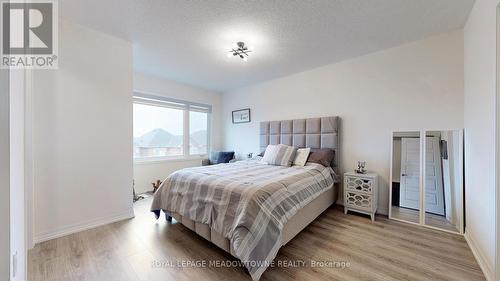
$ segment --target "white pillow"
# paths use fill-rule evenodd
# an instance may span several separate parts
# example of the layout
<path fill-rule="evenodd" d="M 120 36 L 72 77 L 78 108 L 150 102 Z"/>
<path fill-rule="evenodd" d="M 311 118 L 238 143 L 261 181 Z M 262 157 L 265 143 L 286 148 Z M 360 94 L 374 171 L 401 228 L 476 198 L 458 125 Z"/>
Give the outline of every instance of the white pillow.
<path fill-rule="evenodd" d="M 261 161 L 267 164 L 271 165 L 275 165 L 289 167 L 292 165 L 297 149 L 296 147 L 281 144 L 276 145 L 269 145 L 266 149 L 263 159 Z"/>
<path fill-rule="evenodd" d="M 273 163 L 275 158 L 278 151 L 278 149 L 277 145 L 268 145 L 261 160 L 262 163 L 269 164 Z"/>
<path fill-rule="evenodd" d="M 305 166 L 306 163 L 310 153 L 311 148 L 303 148 L 297 150 L 296 155 L 294 160 L 293 165 L 298 166 Z"/>

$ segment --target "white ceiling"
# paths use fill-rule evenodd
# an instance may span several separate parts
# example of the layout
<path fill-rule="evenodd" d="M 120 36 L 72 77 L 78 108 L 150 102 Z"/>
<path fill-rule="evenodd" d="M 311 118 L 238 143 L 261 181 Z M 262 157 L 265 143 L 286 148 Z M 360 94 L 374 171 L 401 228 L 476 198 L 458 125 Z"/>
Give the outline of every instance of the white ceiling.
<path fill-rule="evenodd" d="M 135 71 L 167 78 L 208 89 L 221 92 L 343 60 L 463 27 L 475 0 L 273 0 L 261 1 L 177 0 L 59 0 L 59 8 L 62 18 L 132 41 L 134 45 L 134 65 Z M 255 47 L 255 51 L 246 63 L 235 57 L 228 58 L 226 52 L 236 41 L 243 41 Z"/>

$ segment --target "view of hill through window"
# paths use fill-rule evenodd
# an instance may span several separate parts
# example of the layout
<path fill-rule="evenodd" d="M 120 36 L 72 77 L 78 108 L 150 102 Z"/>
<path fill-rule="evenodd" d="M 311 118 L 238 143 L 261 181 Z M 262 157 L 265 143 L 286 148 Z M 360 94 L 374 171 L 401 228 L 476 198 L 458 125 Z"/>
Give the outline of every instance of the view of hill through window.
<path fill-rule="evenodd" d="M 203 112 L 197 112 L 193 111 L 189 112 L 189 152 L 184 152 L 184 110 L 159 106 L 134 103 L 133 108 L 134 118 L 133 122 L 134 152 L 134 158 L 160 157 L 171 156 L 180 156 L 189 154 L 194 155 L 207 153 L 208 123 L 208 114 Z"/>

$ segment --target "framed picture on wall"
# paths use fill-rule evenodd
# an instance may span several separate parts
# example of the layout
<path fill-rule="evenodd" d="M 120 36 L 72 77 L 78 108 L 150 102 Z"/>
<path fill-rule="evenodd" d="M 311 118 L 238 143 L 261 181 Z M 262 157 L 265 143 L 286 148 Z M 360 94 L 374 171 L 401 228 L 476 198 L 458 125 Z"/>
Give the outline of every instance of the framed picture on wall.
<path fill-rule="evenodd" d="M 251 120 L 250 110 L 248 107 L 247 109 L 243 109 L 232 111 L 232 122 L 233 124 L 244 123 L 249 123 Z"/>

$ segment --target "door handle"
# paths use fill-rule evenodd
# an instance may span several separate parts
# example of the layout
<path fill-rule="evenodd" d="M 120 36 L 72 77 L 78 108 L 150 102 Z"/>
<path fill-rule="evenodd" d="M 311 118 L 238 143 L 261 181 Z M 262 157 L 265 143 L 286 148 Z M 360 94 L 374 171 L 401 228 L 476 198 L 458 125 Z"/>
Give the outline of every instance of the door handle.
<path fill-rule="evenodd" d="M 404 173 L 400 176 L 406 176 L 408 175 Z"/>

